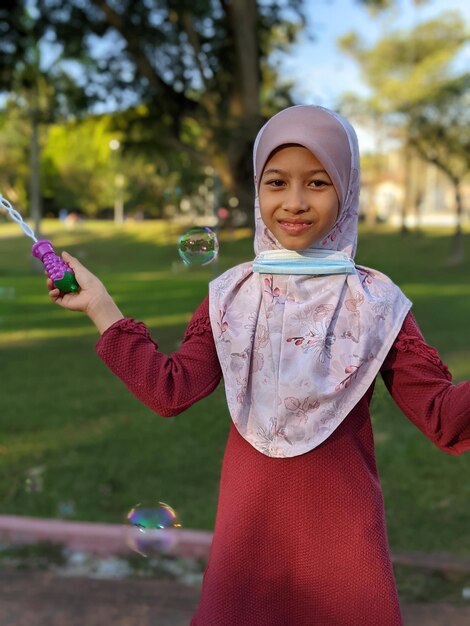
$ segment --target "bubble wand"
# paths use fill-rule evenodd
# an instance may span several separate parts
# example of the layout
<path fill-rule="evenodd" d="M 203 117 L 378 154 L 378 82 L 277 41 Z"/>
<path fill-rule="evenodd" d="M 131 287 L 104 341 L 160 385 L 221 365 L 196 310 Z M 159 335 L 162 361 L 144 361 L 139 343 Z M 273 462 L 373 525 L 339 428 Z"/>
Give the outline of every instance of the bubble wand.
<path fill-rule="evenodd" d="M 30 226 L 26 224 L 18 211 L 14 209 L 10 202 L 0 194 L 0 207 L 8 213 L 12 220 L 18 224 L 26 235 L 32 239 L 34 243 L 32 247 L 32 255 L 40 260 L 43 264 L 47 274 L 52 280 L 57 288 L 64 293 L 75 292 L 79 291 L 79 286 L 75 278 L 74 272 L 68 264 L 54 252 L 51 242 L 47 240 L 38 240 Z"/>

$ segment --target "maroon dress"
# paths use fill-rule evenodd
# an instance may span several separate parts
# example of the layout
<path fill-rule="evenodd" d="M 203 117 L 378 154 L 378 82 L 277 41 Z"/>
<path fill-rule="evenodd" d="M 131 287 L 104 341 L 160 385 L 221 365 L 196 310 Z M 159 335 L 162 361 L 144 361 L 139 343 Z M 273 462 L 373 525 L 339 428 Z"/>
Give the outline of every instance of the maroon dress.
<path fill-rule="evenodd" d="M 374 385 L 326 441 L 310 452 L 292 458 L 271 458 L 260 453 L 242 438 L 232 423 L 223 461 L 218 508 L 210 557 L 204 579 L 200 602 L 190 626 L 400 626 L 402 622 L 387 540 L 383 501 L 376 464 L 369 408 Z M 97 345 L 97 353 L 135 396 L 160 415 L 172 417 L 213 391 L 221 380 L 221 372 L 212 335 L 206 298 L 195 313 L 179 351 L 169 356 L 160 352 L 143 324 L 127 318 L 117 322 L 104 333 Z M 441 449 L 455 455 L 470 449 L 470 381 L 453 386 L 449 372 L 434 349 L 426 344 L 412 315 L 408 314 L 401 330 L 381 369 L 386 386 L 405 415 Z"/>

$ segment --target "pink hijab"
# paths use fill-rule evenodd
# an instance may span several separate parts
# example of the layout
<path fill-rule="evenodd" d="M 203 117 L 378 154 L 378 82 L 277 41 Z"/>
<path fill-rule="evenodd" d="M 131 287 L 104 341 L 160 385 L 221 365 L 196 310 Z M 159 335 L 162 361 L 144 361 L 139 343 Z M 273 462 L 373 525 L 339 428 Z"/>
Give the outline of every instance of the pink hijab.
<path fill-rule="evenodd" d="M 264 274 L 253 272 L 253 262 L 237 265 L 210 283 L 209 304 L 211 324 L 223 373 L 229 410 L 233 421 L 241 435 L 260 452 L 272 457 L 290 457 L 306 453 L 321 444 L 345 419 L 373 382 L 402 325 L 411 303 L 388 277 L 374 270 L 355 265 L 353 273 L 324 275 Z M 340 204 L 338 220 L 328 235 L 309 250 L 309 254 L 324 256 L 327 250 L 353 259 L 356 250 L 359 192 L 359 155 L 356 135 L 351 125 L 339 115 L 321 107 L 299 105 L 285 109 L 270 119 L 259 132 L 254 145 L 255 203 L 255 251 L 258 255 L 283 248 L 262 222 L 259 210 L 258 183 L 267 160 L 275 148 L 285 144 L 299 144 L 310 150 L 321 162 L 333 182 Z"/>

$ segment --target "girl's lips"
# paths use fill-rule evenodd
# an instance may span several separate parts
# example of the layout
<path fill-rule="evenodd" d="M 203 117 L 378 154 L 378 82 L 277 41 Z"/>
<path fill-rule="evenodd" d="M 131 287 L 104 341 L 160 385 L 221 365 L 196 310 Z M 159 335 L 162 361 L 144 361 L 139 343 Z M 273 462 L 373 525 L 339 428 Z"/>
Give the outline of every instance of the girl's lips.
<path fill-rule="evenodd" d="M 311 223 L 307 222 L 294 222 L 280 221 L 279 224 L 281 228 L 290 234 L 302 234 L 311 227 Z"/>

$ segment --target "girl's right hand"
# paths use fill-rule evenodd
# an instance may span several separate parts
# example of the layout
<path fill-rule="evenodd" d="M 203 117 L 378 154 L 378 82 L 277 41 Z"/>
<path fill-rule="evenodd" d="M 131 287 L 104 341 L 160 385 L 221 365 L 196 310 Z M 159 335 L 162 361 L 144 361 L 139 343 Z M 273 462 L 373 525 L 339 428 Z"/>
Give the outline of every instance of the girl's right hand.
<path fill-rule="evenodd" d="M 62 252 L 62 259 L 69 265 L 74 272 L 76 280 L 80 287 L 80 291 L 73 293 L 63 293 L 56 287 L 50 278 L 47 279 L 47 286 L 49 291 L 49 295 L 52 301 L 65 309 L 83 312 L 88 315 L 95 324 L 101 333 L 114 322 L 124 317 L 100 280 L 80 263 L 77 259 L 66 252 Z"/>

